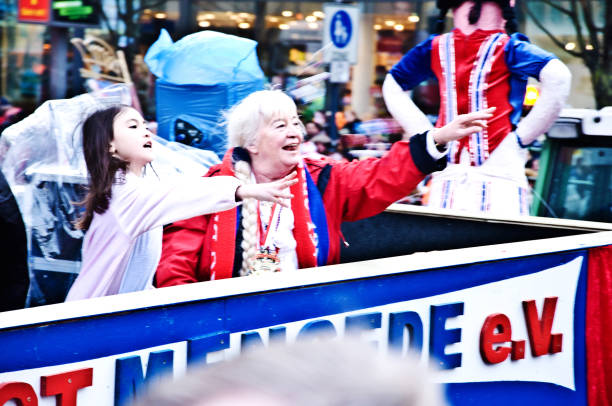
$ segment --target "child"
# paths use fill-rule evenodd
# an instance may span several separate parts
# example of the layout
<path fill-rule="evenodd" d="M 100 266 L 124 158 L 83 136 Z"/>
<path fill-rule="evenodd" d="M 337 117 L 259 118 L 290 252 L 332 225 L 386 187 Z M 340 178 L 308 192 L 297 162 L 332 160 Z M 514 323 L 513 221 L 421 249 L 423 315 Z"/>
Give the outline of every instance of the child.
<path fill-rule="evenodd" d="M 243 185 L 234 177 L 225 176 L 213 177 L 189 177 L 175 178 L 170 182 L 143 176 L 145 166 L 154 159 L 152 135 L 147 128 L 142 116 L 134 109 L 126 106 L 115 106 L 92 114 L 83 124 L 83 149 L 90 178 L 89 191 L 84 201 L 85 211 L 77 226 L 87 231 L 83 243 L 81 272 L 69 292 L 66 301 L 141 290 L 151 287 L 154 273 L 161 254 L 162 226 L 175 221 L 234 208 L 242 199 L 251 198 L 285 204 L 284 200 L 292 197 L 287 188 L 296 182 L 294 173 L 274 182 Z"/>

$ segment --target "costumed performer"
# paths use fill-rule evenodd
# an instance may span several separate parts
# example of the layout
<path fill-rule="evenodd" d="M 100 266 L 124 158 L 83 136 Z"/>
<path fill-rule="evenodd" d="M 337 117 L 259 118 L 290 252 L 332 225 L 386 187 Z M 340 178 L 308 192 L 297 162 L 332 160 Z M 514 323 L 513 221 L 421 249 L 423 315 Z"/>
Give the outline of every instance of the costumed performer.
<path fill-rule="evenodd" d="M 384 158 L 349 162 L 304 158 L 300 155 L 300 146 L 304 139 L 304 129 L 292 99 L 281 91 L 266 90 L 252 93 L 227 114 L 227 132 L 232 149 L 227 152 L 221 164 L 211 168 L 207 176 L 233 175 L 246 184 L 274 181 L 296 171 L 298 183 L 291 187 L 293 198 L 289 208 L 246 199 L 239 212 L 235 209 L 178 222 L 165 227 L 162 255 L 156 275 L 156 286 L 167 286 L 281 270 L 286 271 L 337 263 L 340 257 L 341 222 L 354 221 L 378 214 L 390 204 L 410 193 L 426 174 L 441 168 L 447 163 L 435 146 L 481 130 L 494 109 L 459 116 L 445 127 L 414 136 L 408 141 L 398 141 Z"/>
<path fill-rule="evenodd" d="M 438 32 L 412 49 L 392 68 L 383 85 L 383 96 L 389 111 L 397 119 L 408 134 L 416 134 L 432 128 L 430 122 L 412 101 L 408 92 L 426 79 L 436 77 L 440 90 L 440 108 L 436 126 L 440 127 L 450 122 L 458 115 L 496 106 L 495 113 L 487 128 L 470 136 L 449 144 L 448 165 L 444 171 L 433 174 L 428 202 L 429 206 L 503 215 L 529 215 L 528 186 L 525 174 L 526 148 L 551 126 L 561 110 L 569 93 L 571 74 L 565 65 L 553 55 L 529 43 L 526 36 L 517 33 L 512 0 L 498 0 L 492 1 L 438 0 L 439 15 Z M 520 121 L 528 76 L 540 80 L 541 95 L 527 116 Z M 450 33 L 442 34 L 446 12 L 453 9 L 454 28 Z"/>
<path fill-rule="evenodd" d="M 154 142 L 143 118 L 135 109 L 125 106 L 114 106 L 94 113 L 83 123 L 83 150 L 89 175 L 89 189 L 84 201 L 85 211 L 77 226 L 86 231 L 82 251 L 82 268 L 68 295 L 66 300 L 74 300 L 146 289 L 152 286 L 153 277 L 161 254 L 162 226 L 181 219 L 234 208 L 243 199 L 248 198 L 268 200 L 282 205 L 286 203 L 282 200 L 291 198 L 289 187 L 296 182 L 294 173 L 269 183 L 241 184 L 235 177 L 221 176 L 216 178 L 193 176 L 177 176 L 171 179 L 161 179 L 146 173 L 145 168 L 154 158 Z"/>

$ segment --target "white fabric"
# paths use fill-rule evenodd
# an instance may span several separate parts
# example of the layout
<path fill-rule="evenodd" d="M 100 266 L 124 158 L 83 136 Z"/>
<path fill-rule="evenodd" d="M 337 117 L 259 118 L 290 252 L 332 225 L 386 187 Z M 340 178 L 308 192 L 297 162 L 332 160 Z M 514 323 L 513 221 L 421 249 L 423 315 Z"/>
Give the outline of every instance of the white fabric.
<path fill-rule="evenodd" d="M 150 230 L 154 230 L 161 235 L 161 226 L 178 220 L 230 209 L 236 206 L 235 193 L 240 181 L 232 177 L 216 177 L 208 178 L 183 176 L 161 181 L 153 177 L 142 178 L 127 173 L 124 183 L 113 185 L 112 196 L 109 207 L 103 214 L 95 214 L 83 242 L 81 272 L 69 292 L 66 300 L 75 300 L 118 293 L 138 236 Z M 161 254 L 160 244 L 145 246 L 149 256 L 155 259 L 151 268 L 138 270 L 146 274 L 145 280 L 150 280 Z"/>
<path fill-rule="evenodd" d="M 279 206 L 277 206 L 272 222 L 272 228 L 269 232 L 267 240 L 265 244 L 271 248 L 275 246 L 279 248 L 279 254 L 281 269 L 282 272 L 294 271 L 298 269 L 298 259 L 296 250 L 297 244 L 293 234 L 294 224 L 294 216 L 291 209 L 283 207 L 280 213 L 280 221 L 278 224 L 278 229 L 275 228 L 278 220 Z M 260 202 L 260 216 L 265 230 L 270 226 L 268 222 L 270 218 L 271 204 L 267 202 Z"/>
<path fill-rule="evenodd" d="M 524 170 L 524 166 L 528 152 L 519 145 L 515 135 L 511 134 L 506 137 L 481 166 L 469 166 L 469 155 L 464 148 L 459 164 L 448 164 L 444 171 L 434 173 L 430 186 L 430 193 L 428 207 L 445 208 L 474 212 L 485 212 L 496 215 L 506 215 L 528 214 L 528 203 L 526 194 L 528 185 Z"/>
<path fill-rule="evenodd" d="M 552 59 L 541 70 L 539 79 L 540 83 L 540 94 L 538 99 L 527 116 L 522 119 L 517 126 L 516 132 L 519 136 L 523 145 L 530 144 L 547 131 L 552 125 L 558 116 L 566 101 L 569 94 L 571 83 L 571 74 L 568 68 L 558 59 Z"/>
<path fill-rule="evenodd" d="M 384 98 L 387 108 L 392 115 L 401 125 L 408 137 L 428 131 L 432 130 L 433 126 L 429 120 L 425 115 L 416 105 L 412 100 L 410 96 L 410 92 L 405 92 L 397 83 L 391 74 L 387 74 L 383 86 L 383 92 Z M 442 158 L 448 154 L 447 150 L 442 152 L 438 151 L 431 133 L 429 131 L 426 138 L 426 145 L 427 151 L 431 157 L 437 160 Z"/>
<path fill-rule="evenodd" d="M 160 259 L 162 247 L 163 231 L 162 227 L 156 227 L 138 236 L 136 239 L 122 279 L 118 293 L 124 293 L 149 289 L 154 288 L 153 281 L 156 269 Z"/>
<path fill-rule="evenodd" d="M 397 83 L 391 74 L 387 74 L 382 89 L 384 99 L 387 108 L 392 115 L 400 124 L 408 136 L 412 136 L 432 129 L 434 127 L 426 116 L 416 105 L 412 100 L 410 96 L 410 92 L 405 92 Z"/>
<path fill-rule="evenodd" d="M 448 148 L 447 148 L 443 151 L 439 151 L 437 148 L 435 141 L 432 134 L 432 131 L 428 131 L 426 138 L 426 149 L 428 153 L 433 159 L 438 160 L 444 157 L 448 154 Z"/>

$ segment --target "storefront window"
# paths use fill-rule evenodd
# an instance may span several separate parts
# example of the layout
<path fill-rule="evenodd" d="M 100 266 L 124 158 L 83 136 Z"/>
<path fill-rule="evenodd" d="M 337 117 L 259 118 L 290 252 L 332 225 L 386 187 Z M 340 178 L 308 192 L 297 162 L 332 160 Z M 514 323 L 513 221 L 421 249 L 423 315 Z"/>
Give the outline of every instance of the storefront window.
<path fill-rule="evenodd" d="M 199 1 L 190 3 L 195 20 L 192 22 L 195 30 L 212 30 L 256 40 L 259 45 L 257 51 L 261 66 L 271 84 L 289 90 L 295 87 L 297 81 L 324 72 L 327 68 L 322 62 L 324 14 L 323 9 L 324 2 L 292 1 Z M 359 38 L 373 44 L 360 51 L 368 54 L 360 58 L 359 69 L 367 71 L 367 81 L 348 81 L 342 92 L 345 102 L 360 101 L 359 94 L 367 94 L 367 104 L 361 98 L 359 114 L 371 117 L 386 114 L 380 92 L 380 87 L 386 73 L 401 57 L 405 52 L 426 36 L 435 9 L 433 1 L 378 1 L 361 3 L 362 19 L 360 27 L 366 33 Z M 150 44 L 155 40 L 162 20 L 176 38 L 177 33 L 172 30 L 179 22 L 177 11 L 180 7 L 177 1 L 168 1 L 164 10 L 145 10 L 141 19 L 141 40 Z M 305 97 L 308 102 L 316 102 L 325 92 L 324 84 L 317 91 Z M 318 100 L 319 108 L 324 103 Z"/>
<path fill-rule="evenodd" d="M 3 96 L 14 102 L 20 102 L 34 105 L 38 103 L 42 96 L 44 76 L 46 69 L 43 60 L 45 51 L 44 44 L 44 38 L 45 26 L 32 24 L 18 24 L 6 18 L 2 24 L 2 38 L 0 55 L 2 68 L 1 75 L 1 91 Z"/>
<path fill-rule="evenodd" d="M 163 1 L 143 0 L 131 3 L 136 13 L 135 32 L 130 31 L 118 17 L 118 7 L 125 14 L 125 1 L 102 0 L 105 19 L 97 29 L 86 29 L 85 33 L 99 36 L 114 46 L 125 50 L 131 72 L 138 77 L 141 102 L 152 100 L 151 85 L 142 60 L 149 46 L 157 39 L 162 28 L 169 31 L 175 41 L 190 33 L 202 30 L 213 30 L 256 40 L 259 44 L 257 51 L 261 66 L 270 83 L 288 89 L 294 86 L 297 80 L 323 72 L 328 69 L 321 61 L 323 43 L 324 1 L 241 1 L 171 0 Z M 424 39 L 432 31 L 438 11 L 433 0 L 389 1 L 356 1 L 362 11 L 359 48 L 361 53 L 358 64 L 352 67 L 351 78 L 342 91 L 344 101 L 364 119 L 387 115 L 381 95 L 380 87 L 388 70 L 400 59 L 405 52 Z M 5 97 L 39 103 L 45 100 L 45 54 L 51 52 L 46 36 L 46 26 L 33 24 L 16 24 L 16 2 L 0 2 L 2 17 L 0 24 L 0 90 Z M 520 2 L 517 8 L 521 30 L 529 35 L 534 43 L 564 58 L 573 71 L 585 70 L 580 61 L 575 62 L 554 46 L 540 30 L 520 11 L 525 2 Z M 536 2 L 531 7 L 540 17 L 543 24 L 569 44 L 576 40 L 569 19 L 562 24 L 552 23 L 560 17 L 558 10 Z M 427 83 L 414 92 L 418 104 L 425 112 L 434 115 L 436 111 L 436 101 L 431 99 L 438 93 L 434 83 Z M 584 80 L 580 80 L 581 90 L 574 89 L 573 101 L 580 100 L 581 93 L 592 99 Z M 593 7 L 603 7 L 604 2 L 592 1 Z M 447 28 L 452 26 L 449 12 Z"/>

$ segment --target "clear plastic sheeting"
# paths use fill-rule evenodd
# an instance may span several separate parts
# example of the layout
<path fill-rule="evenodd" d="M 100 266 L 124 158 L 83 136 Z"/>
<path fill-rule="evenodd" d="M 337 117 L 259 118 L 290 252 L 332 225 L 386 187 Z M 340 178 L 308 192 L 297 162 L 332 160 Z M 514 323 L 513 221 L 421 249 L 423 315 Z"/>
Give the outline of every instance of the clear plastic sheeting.
<path fill-rule="evenodd" d="M 61 167 L 69 175 L 80 175 L 85 176 L 86 172 L 82 149 L 80 133 L 83 122 L 92 112 L 117 103 L 130 104 L 130 94 L 128 88 L 124 86 L 113 86 L 100 93 L 79 95 L 71 99 L 51 100 L 44 103 L 32 114 L 21 121 L 5 129 L 0 138 L 0 167 L 3 171 L 10 185 L 29 183 L 26 179 L 26 172 L 42 166 Z"/>
<path fill-rule="evenodd" d="M 78 218 L 79 210 L 75 203 L 82 199 L 87 178 L 86 168 L 82 152 L 81 129 L 83 121 L 91 114 L 99 109 L 116 104 L 130 104 L 130 93 L 126 86 L 115 86 L 95 94 L 84 94 L 70 99 L 46 101 L 35 112 L 23 120 L 5 129 L 0 138 L 0 166 L 17 200 L 28 234 L 28 255 L 30 282 L 27 304 L 32 306 L 63 301 L 65 293 L 75 278 L 80 266 L 80 249 L 83 232 L 74 228 L 74 221 Z"/>
<path fill-rule="evenodd" d="M 168 176 L 184 174 L 189 175 L 204 176 L 210 167 L 221 162 L 218 156 L 213 151 L 199 149 L 179 143 L 169 141 L 155 135 L 154 139 L 156 143 L 154 150 L 156 157 L 152 165 L 153 169 L 161 176 Z"/>
<path fill-rule="evenodd" d="M 123 85 L 116 85 L 95 93 L 79 95 L 71 99 L 46 101 L 31 115 L 6 129 L 0 137 L 0 166 L 17 200 L 28 234 L 30 285 L 27 302 L 30 307 L 63 301 L 68 290 L 80 270 L 82 231 L 75 229 L 74 224 L 81 212 L 81 207 L 76 203 L 82 200 L 86 192 L 87 172 L 82 151 L 82 124 L 89 115 L 98 110 L 118 104 L 131 105 L 130 89 Z M 210 166 L 220 161 L 211 151 L 200 150 L 155 137 L 155 147 L 156 159 L 153 164 L 153 173 L 160 177 L 184 174 L 203 176 Z"/>

